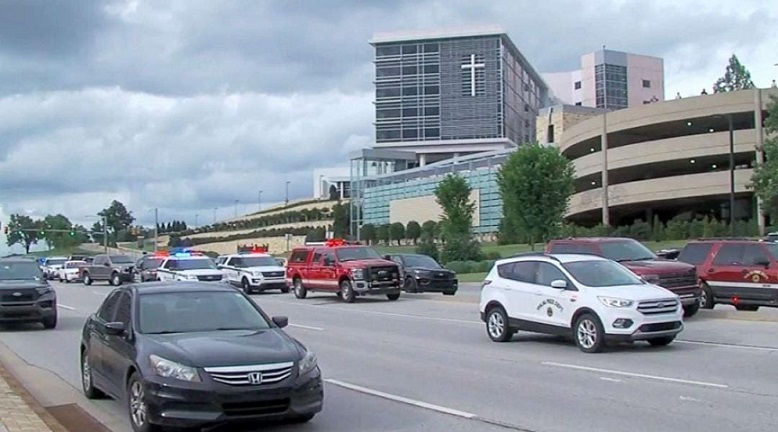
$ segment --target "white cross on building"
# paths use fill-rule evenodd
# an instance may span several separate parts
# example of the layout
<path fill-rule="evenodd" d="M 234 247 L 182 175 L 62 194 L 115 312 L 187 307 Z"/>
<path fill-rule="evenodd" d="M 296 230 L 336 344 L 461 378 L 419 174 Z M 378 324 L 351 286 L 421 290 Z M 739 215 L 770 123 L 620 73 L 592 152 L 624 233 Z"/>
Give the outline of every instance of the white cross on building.
<path fill-rule="evenodd" d="M 471 84 L 471 96 L 476 96 L 476 69 L 485 67 L 485 63 L 476 63 L 476 55 L 471 53 L 470 59 L 470 63 L 461 65 L 462 70 L 468 69 L 470 70 Z"/>

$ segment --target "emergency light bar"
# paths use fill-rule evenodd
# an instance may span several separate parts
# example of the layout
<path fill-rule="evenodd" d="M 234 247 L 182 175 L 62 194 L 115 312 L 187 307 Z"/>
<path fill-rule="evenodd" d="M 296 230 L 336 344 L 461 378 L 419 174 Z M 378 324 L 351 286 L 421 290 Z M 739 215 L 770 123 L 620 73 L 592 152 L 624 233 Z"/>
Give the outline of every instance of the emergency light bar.
<path fill-rule="evenodd" d="M 347 245 L 347 242 L 343 239 L 329 239 L 323 244 L 328 247 L 334 247 Z"/>

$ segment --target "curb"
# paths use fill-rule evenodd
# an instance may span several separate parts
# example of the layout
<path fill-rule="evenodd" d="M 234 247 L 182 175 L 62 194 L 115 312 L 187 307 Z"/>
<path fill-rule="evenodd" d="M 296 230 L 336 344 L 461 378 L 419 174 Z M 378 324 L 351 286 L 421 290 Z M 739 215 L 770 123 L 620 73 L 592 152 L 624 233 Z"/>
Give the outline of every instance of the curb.
<path fill-rule="evenodd" d="M 46 408 L 35 399 L 21 382 L 0 363 L 0 375 L 7 383 L 13 392 L 21 398 L 24 402 L 49 428 L 53 432 L 70 432 L 53 416 L 49 412 Z"/>

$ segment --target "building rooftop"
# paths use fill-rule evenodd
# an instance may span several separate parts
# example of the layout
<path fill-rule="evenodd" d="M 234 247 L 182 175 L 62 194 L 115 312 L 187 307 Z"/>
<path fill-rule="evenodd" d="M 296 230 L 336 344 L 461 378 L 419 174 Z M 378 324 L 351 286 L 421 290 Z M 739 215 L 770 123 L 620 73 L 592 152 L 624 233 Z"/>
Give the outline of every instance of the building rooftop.
<path fill-rule="evenodd" d="M 442 29 L 420 30 L 392 32 L 376 33 L 369 42 L 372 45 L 386 43 L 422 40 L 462 38 L 484 36 L 504 35 L 507 33 L 502 26 L 496 25 L 486 25 L 475 27 L 462 27 L 454 29 Z"/>

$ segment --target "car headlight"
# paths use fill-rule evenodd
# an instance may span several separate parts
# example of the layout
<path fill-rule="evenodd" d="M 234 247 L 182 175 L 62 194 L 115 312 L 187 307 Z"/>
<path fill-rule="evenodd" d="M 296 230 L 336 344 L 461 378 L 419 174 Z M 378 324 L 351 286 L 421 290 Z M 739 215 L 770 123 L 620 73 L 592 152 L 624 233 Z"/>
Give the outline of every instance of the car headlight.
<path fill-rule="evenodd" d="M 352 278 L 355 279 L 364 279 L 364 270 L 362 269 L 352 269 L 351 272 Z"/>
<path fill-rule="evenodd" d="M 633 301 L 624 299 L 605 297 L 598 297 L 599 299 L 605 306 L 617 308 L 624 308 L 632 306 Z"/>
<path fill-rule="evenodd" d="M 299 363 L 299 375 L 303 375 L 311 371 L 317 367 L 317 359 L 315 354 L 311 351 L 306 351 L 306 353 L 302 360 Z"/>
<path fill-rule="evenodd" d="M 183 365 L 160 357 L 155 355 L 150 355 L 150 360 L 153 372 L 160 377 L 169 378 L 191 382 L 201 382 L 198 372 L 195 368 Z"/>
<path fill-rule="evenodd" d="M 53 290 L 50 286 L 45 286 L 43 287 L 38 287 L 37 290 L 38 294 L 41 295 L 47 294 L 54 291 Z"/>
<path fill-rule="evenodd" d="M 654 274 L 651 274 L 647 275 L 643 275 L 642 277 L 645 281 L 649 283 L 654 284 L 658 283 L 660 279 L 659 275 Z"/>
<path fill-rule="evenodd" d="M 252 274 L 254 277 L 260 277 L 262 276 L 262 272 L 260 271 L 256 271 L 252 272 Z"/>
<path fill-rule="evenodd" d="M 196 275 L 183 275 L 184 279 L 187 280 L 198 280 L 198 279 Z"/>

